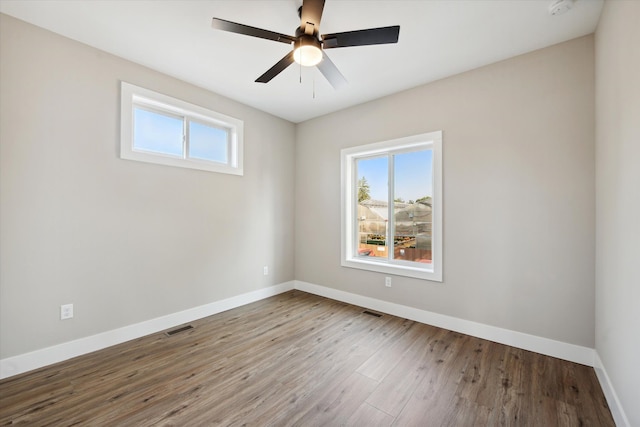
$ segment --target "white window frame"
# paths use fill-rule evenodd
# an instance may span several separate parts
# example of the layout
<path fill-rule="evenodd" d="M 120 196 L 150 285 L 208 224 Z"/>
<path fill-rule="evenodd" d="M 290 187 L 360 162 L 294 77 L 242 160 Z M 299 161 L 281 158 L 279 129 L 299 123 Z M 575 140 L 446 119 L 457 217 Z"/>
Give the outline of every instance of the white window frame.
<path fill-rule="evenodd" d="M 442 140 L 442 130 L 407 137 L 364 145 L 341 150 L 341 201 L 341 210 L 342 214 L 341 223 L 341 266 L 372 271 L 386 274 L 404 276 L 433 281 L 442 282 L 443 246 Z M 382 258 L 361 256 L 357 254 L 358 242 L 356 234 L 357 230 L 357 178 L 356 160 L 374 156 L 393 154 L 404 151 L 412 151 L 420 149 L 431 149 L 433 153 L 432 238 L 432 264 L 427 264 Z M 393 177 L 390 172 L 390 181 L 388 185 L 393 189 Z"/>
<path fill-rule="evenodd" d="M 171 166 L 237 175 L 243 175 L 243 121 L 157 92 L 121 81 L 121 133 L 120 158 Z M 183 153 L 181 157 L 134 148 L 134 107 L 140 107 L 144 109 L 182 118 L 184 122 Z M 224 129 L 229 131 L 228 150 L 228 162 L 224 163 L 196 158 L 191 158 L 187 156 L 189 140 L 188 135 L 188 128 L 185 124 L 190 121 Z"/>

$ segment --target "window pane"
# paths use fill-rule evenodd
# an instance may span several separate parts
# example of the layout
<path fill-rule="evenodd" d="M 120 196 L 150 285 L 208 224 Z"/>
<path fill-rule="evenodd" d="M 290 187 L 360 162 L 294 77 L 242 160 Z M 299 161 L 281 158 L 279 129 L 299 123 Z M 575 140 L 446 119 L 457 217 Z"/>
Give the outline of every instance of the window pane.
<path fill-rule="evenodd" d="M 433 156 L 432 149 L 394 155 L 394 258 L 413 262 L 432 263 L 432 205 L 433 187 L 432 182 Z"/>
<path fill-rule="evenodd" d="M 205 160 L 214 161 L 222 163 L 228 163 L 228 131 L 224 129 L 214 127 L 195 122 L 189 121 L 189 157 Z"/>
<path fill-rule="evenodd" d="M 183 119 L 150 111 L 139 108 L 134 108 L 134 141 L 133 146 L 135 150 L 147 151 L 182 157 L 183 155 Z"/>
<path fill-rule="evenodd" d="M 356 160 L 358 205 L 357 209 L 358 255 L 377 257 L 389 257 L 386 243 L 388 220 L 388 157 L 383 157 L 360 159 Z"/>

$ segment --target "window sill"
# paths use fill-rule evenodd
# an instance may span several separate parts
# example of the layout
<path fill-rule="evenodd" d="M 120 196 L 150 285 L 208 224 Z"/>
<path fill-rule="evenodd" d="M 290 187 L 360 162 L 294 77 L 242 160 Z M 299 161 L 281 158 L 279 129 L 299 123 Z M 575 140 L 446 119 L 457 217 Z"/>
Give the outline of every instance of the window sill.
<path fill-rule="evenodd" d="M 200 161 L 196 159 L 188 159 L 178 158 L 156 153 L 151 154 L 144 152 L 131 149 L 127 147 L 121 147 L 121 159 L 138 161 L 148 163 L 192 169 L 236 175 L 243 175 L 243 169 L 223 164 L 216 163 L 208 161 Z"/>
<path fill-rule="evenodd" d="M 354 268 L 393 275 L 409 277 L 438 282 L 442 282 L 442 274 L 437 273 L 434 271 L 433 264 L 428 264 L 432 268 L 419 268 L 392 263 L 381 260 L 372 261 L 366 257 L 355 258 L 343 259 L 341 263 L 342 267 Z"/>

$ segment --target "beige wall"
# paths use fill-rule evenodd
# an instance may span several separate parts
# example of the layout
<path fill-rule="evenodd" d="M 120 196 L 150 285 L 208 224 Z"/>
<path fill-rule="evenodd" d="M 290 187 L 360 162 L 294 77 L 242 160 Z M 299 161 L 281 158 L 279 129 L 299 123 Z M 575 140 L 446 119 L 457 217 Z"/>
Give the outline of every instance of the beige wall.
<path fill-rule="evenodd" d="M 596 216 L 596 349 L 632 426 L 640 426 L 640 368 L 638 364 L 640 357 L 640 106 L 640 1 L 606 1 L 596 34 L 596 194 L 597 207 Z"/>
<path fill-rule="evenodd" d="M 0 25 L 0 189 L 1 199 L 0 218 L 0 359 L 176 312 L 293 279 L 293 237 L 294 125 L 246 106 L 22 22 L 2 14 Z M 241 177 L 129 161 L 119 159 L 119 89 L 120 79 L 244 120 L 245 141 L 245 175 Z M 59 321 L 59 306 L 64 303 L 75 304 L 75 319 Z M 270 276 L 263 276 L 263 265 L 270 266 Z"/>
<path fill-rule="evenodd" d="M 595 346 L 632 426 L 640 424 L 637 358 L 640 353 L 640 273 L 637 267 L 640 230 L 640 125 L 640 1 L 606 1 L 595 39 L 589 36 L 524 55 L 294 126 L 254 109 L 3 15 L 0 15 L 0 359 L 143 321 L 289 280 L 296 279 L 435 312 L 588 347 Z M 392 288 L 384 288 L 383 275 L 340 267 L 340 148 L 435 130 L 444 130 L 445 251 L 443 284 L 395 276 Z M 245 177 L 239 177 L 119 160 L 119 84 L 121 79 L 242 119 L 245 123 Z M 75 303 L 74 320 L 59 321 L 59 304 Z M 271 274 L 263 277 L 262 265 L 269 265 Z"/>
<path fill-rule="evenodd" d="M 296 279 L 443 314 L 589 347 L 594 347 L 594 290 L 595 218 L 593 37 L 587 36 L 293 126 L 294 125 L 212 93 L 2 15 L 0 45 L 1 170 L 0 277 L 0 358 L 8 357 L 175 312 L 278 283 Z M 340 148 L 436 130 L 444 130 L 444 283 L 396 277 L 391 288 L 384 288 L 384 275 L 340 267 Z M 245 120 L 245 177 L 239 177 L 119 160 L 119 80 L 141 85 Z M 59 304 L 74 302 L 77 316 L 71 321 L 59 322 Z M 262 265 L 270 265 L 271 275 L 262 276 Z"/>
<path fill-rule="evenodd" d="M 594 346 L 594 107 L 593 36 L 587 36 L 299 124 L 296 136 L 296 279 L 425 310 L 588 347 Z M 396 277 L 391 288 L 385 288 L 383 274 L 340 267 L 340 152 L 342 148 L 437 130 L 443 130 L 444 182 L 444 282 L 440 283 Z"/>

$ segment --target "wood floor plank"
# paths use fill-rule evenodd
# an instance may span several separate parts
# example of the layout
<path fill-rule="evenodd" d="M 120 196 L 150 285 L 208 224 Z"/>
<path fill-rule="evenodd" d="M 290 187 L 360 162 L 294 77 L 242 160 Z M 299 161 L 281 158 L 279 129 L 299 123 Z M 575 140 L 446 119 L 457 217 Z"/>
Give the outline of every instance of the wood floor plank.
<path fill-rule="evenodd" d="M 277 420 L 285 425 L 294 423 L 307 412 L 317 405 L 319 400 L 327 399 L 326 392 L 331 396 L 332 390 L 340 386 L 346 377 L 350 376 L 363 361 L 370 357 L 374 350 L 363 344 L 368 336 L 377 329 L 369 326 L 372 319 L 361 317 L 357 327 L 350 330 L 343 329 L 341 333 L 333 338 L 327 348 L 333 348 L 329 352 L 321 354 L 319 360 L 311 360 L 309 364 L 296 364 L 291 366 L 287 375 L 280 377 L 279 382 L 287 393 L 280 403 L 284 404 L 289 403 L 289 415 L 282 408 L 269 408 L 271 415 L 263 414 L 270 419 L 275 415 Z M 318 341 L 314 336 L 309 341 L 314 347 Z M 283 413 L 288 415 L 280 419 L 278 416 Z M 307 353 L 312 356 L 313 351 L 308 348 Z M 360 313 L 352 313 L 353 317 Z M 330 397 L 332 402 L 335 397 Z"/>
<path fill-rule="evenodd" d="M 383 346 L 368 360 L 360 367 L 358 368 L 358 372 L 375 380 L 380 381 L 395 367 L 404 354 L 424 332 L 420 324 L 413 322 L 404 332 L 394 340 Z"/>
<path fill-rule="evenodd" d="M 428 368 L 438 360 L 444 350 L 444 345 L 439 345 L 448 331 L 441 329 L 429 327 L 421 337 L 414 344 L 389 374 L 382 380 L 380 384 L 367 400 L 368 404 L 390 415 L 397 416 L 404 407 L 418 385 L 427 373 Z"/>
<path fill-rule="evenodd" d="M 340 425 L 353 426 L 467 426 L 486 425 L 549 426 L 614 426 L 594 369 L 391 316 L 374 317 L 363 313 L 363 308 L 297 291 L 292 291 L 190 323 L 194 328 L 169 337 L 161 332 L 0 381 L 0 425 L 67 426 L 200 426 L 205 425 L 246 426 Z"/>
<path fill-rule="evenodd" d="M 458 397 L 457 396 L 449 407 L 448 415 L 438 420 L 433 420 L 433 425 L 439 425 L 445 427 L 464 427 L 487 426 L 494 425 L 489 422 L 489 418 L 491 414 L 491 409 L 480 406 L 464 398 Z"/>
<path fill-rule="evenodd" d="M 337 386 L 342 382 L 344 377 L 350 374 L 377 350 L 371 345 L 376 342 L 378 346 L 402 334 L 407 327 L 406 322 L 401 319 L 388 317 L 377 319 L 363 316 L 362 320 L 369 325 L 366 329 L 360 329 L 358 336 L 351 336 L 353 345 L 358 349 L 358 354 L 367 355 L 364 359 L 352 356 L 340 363 L 348 369 L 338 375 L 321 377 L 310 375 L 304 366 L 298 366 L 299 371 L 297 375 L 302 377 L 302 382 L 306 379 L 312 382 L 314 386 L 310 385 L 303 391 L 294 388 L 290 396 L 288 412 L 281 408 L 271 408 L 275 420 L 274 425 L 290 425 L 295 423 L 307 412 L 317 404 L 318 400 L 324 397 L 327 389 L 331 389 Z M 285 384 L 300 382 L 300 380 L 289 381 Z M 351 315 L 361 315 L 360 312 L 355 312 Z M 292 390 L 287 387 L 288 392 Z M 313 338 L 313 342 L 318 340 Z M 279 410 L 273 413 L 275 409 Z"/>
<path fill-rule="evenodd" d="M 523 350 L 507 347 L 504 358 L 502 374 L 499 379 L 500 383 L 494 385 L 497 391 L 496 402 L 501 410 L 493 412 L 498 415 L 497 422 L 501 425 L 531 425 L 531 412 L 527 412 L 524 407 L 527 403 L 525 399 L 519 397 L 527 395 L 525 390 L 528 386 L 524 379 L 524 362 L 522 358 Z M 555 406 L 550 406 L 548 412 L 556 412 Z M 554 403 L 553 399 L 549 399 L 544 402 L 550 403 Z"/>
<path fill-rule="evenodd" d="M 446 337 L 443 352 L 440 356 L 430 367 L 401 412 L 396 419 L 394 425 L 432 425 L 436 426 L 445 424 L 455 410 L 453 406 L 458 400 L 456 392 L 463 373 L 464 350 L 469 351 L 473 349 L 469 342 L 471 337 L 448 331 Z"/>
<path fill-rule="evenodd" d="M 382 427 L 386 427 L 391 426 L 394 420 L 394 417 L 364 402 L 347 420 L 345 425 L 352 426 Z"/>
<path fill-rule="evenodd" d="M 318 396 L 314 405 L 306 412 L 299 417 L 293 425 L 298 427 L 309 426 L 318 426 L 335 425 L 339 424 L 350 417 L 365 401 L 378 384 L 378 382 L 357 372 L 354 372 L 342 381 Z"/>
<path fill-rule="evenodd" d="M 342 320 L 337 322 L 331 333 L 331 340 L 322 337 L 328 328 L 330 316 L 326 316 L 320 326 L 313 326 L 311 331 L 298 341 L 303 344 L 292 350 L 297 354 L 306 354 L 305 363 L 290 365 L 282 363 L 276 359 L 267 359 L 268 366 L 263 366 L 265 361 L 256 361 L 250 364 L 250 371 L 244 371 L 241 380 L 231 379 L 232 389 L 225 389 L 226 400 L 208 403 L 207 407 L 211 412 L 215 412 L 217 418 L 226 425 L 234 423 L 237 417 L 243 417 L 246 412 L 252 412 L 252 418 L 266 407 L 274 404 L 274 398 L 265 402 L 263 398 L 268 391 L 273 388 L 273 380 L 277 377 L 280 388 L 286 389 L 290 383 L 294 383 L 293 390 L 309 390 L 304 383 L 310 378 L 331 378 L 342 365 L 337 360 L 353 359 L 358 349 L 347 345 L 349 340 L 358 331 L 366 328 L 368 323 L 350 313 L 346 312 L 354 309 L 342 304 L 336 312 L 345 312 Z M 183 423 L 187 421 L 197 424 L 206 420 L 192 417 L 189 410 L 183 410 L 176 418 L 176 422 Z M 251 402 L 240 410 L 231 403 L 236 400 Z M 369 354 L 355 358 L 358 365 Z M 327 341 L 328 345 L 322 346 L 317 344 Z M 268 352 L 278 356 L 278 351 Z M 269 344 L 275 344 L 270 339 Z M 258 355 L 266 351 L 259 351 Z M 251 388 L 244 385 L 251 384 Z"/>
<path fill-rule="evenodd" d="M 574 371 L 573 378 L 575 382 L 570 388 L 574 398 L 571 401 L 576 410 L 579 420 L 585 425 L 606 425 L 609 420 L 610 410 L 603 394 L 594 370 L 586 366 L 577 364 L 566 364 L 565 369 L 570 369 Z"/>

